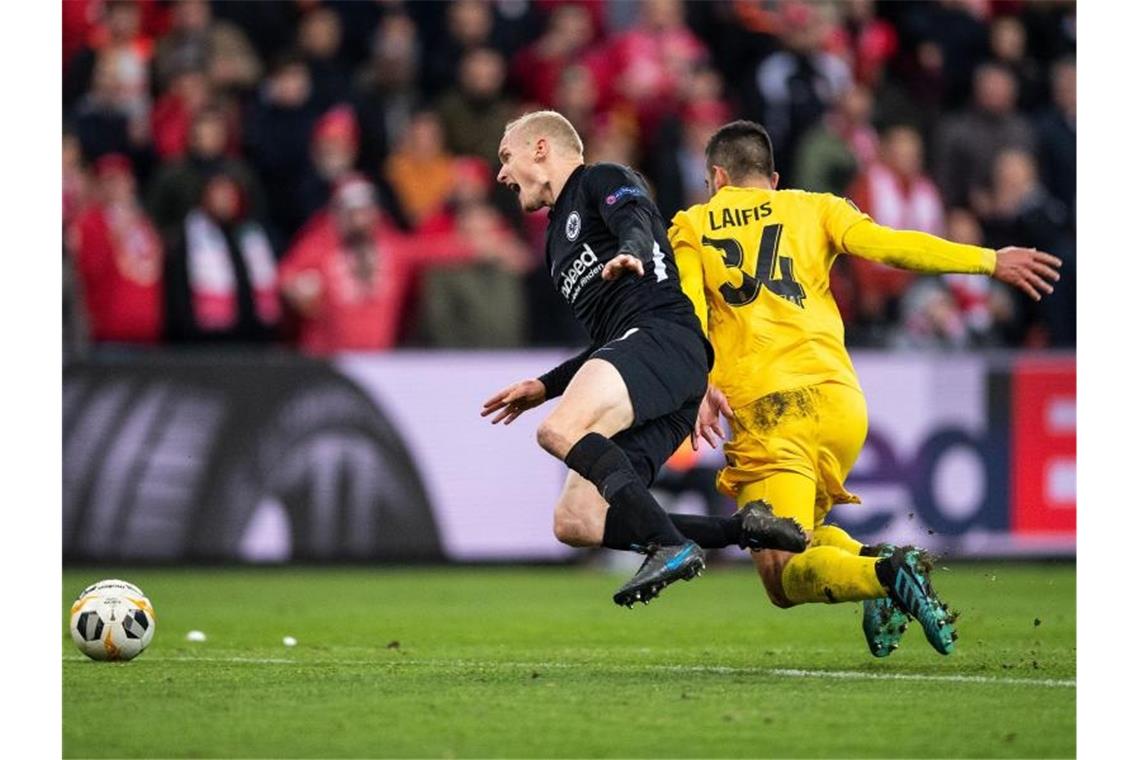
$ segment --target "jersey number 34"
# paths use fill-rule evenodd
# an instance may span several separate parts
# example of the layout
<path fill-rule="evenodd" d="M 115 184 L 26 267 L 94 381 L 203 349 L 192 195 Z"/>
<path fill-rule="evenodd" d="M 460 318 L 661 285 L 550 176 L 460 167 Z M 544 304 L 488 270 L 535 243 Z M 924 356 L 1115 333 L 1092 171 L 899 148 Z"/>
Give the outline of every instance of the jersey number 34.
<path fill-rule="evenodd" d="M 742 283 L 738 288 L 725 284 L 718 289 L 728 305 L 740 307 L 749 304 L 757 298 L 762 288 L 766 287 L 774 294 L 789 301 L 802 308 L 805 295 L 804 288 L 795 280 L 793 261 L 790 257 L 777 255 L 783 224 L 771 224 L 763 227 L 760 242 L 753 261 L 754 277 L 744 269 L 744 251 L 737 239 L 729 238 L 725 239 L 702 237 L 702 244 L 719 250 L 727 267 L 742 269 Z M 777 278 L 777 263 L 779 274 Z"/>

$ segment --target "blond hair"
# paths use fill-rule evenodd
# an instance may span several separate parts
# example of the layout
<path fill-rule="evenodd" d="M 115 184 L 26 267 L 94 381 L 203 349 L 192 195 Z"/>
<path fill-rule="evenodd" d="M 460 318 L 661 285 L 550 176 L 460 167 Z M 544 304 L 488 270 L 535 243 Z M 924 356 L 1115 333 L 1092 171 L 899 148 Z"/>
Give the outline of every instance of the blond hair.
<path fill-rule="evenodd" d="M 528 113 L 508 123 L 504 129 L 504 135 L 515 130 L 519 130 L 519 134 L 528 141 L 539 136 L 544 136 L 580 157 L 584 152 L 584 145 L 576 130 L 567 118 L 554 110 L 542 110 Z"/>

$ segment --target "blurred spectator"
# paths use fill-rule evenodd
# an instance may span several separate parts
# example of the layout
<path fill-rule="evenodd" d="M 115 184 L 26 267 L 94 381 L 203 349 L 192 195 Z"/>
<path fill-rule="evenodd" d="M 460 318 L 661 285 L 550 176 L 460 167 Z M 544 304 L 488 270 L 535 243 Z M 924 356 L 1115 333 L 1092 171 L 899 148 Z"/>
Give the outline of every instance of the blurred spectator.
<path fill-rule="evenodd" d="M 1015 76 L 1018 86 L 1018 108 L 1023 111 L 1034 111 L 1044 105 L 1047 100 L 1044 77 L 1038 62 L 1027 55 L 1027 44 L 1026 31 L 1020 19 L 1012 16 L 1002 16 L 995 19 L 989 28 L 990 50 L 994 61 L 1005 67 Z"/>
<path fill-rule="evenodd" d="M 439 117 L 434 111 L 422 110 L 413 117 L 396 150 L 388 157 L 384 167 L 384 176 L 392 188 L 400 205 L 412 226 L 417 226 L 427 218 L 441 209 L 454 188 L 455 178 L 453 170 L 454 158 L 445 148 L 443 130 Z"/>
<path fill-rule="evenodd" d="M 332 10 L 319 6 L 307 12 L 299 23 L 297 45 L 308 66 L 312 82 L 314 101 L 318 110 L 324 110 L 338 103 L 347 101 L 349 97 L 351 76 L 348 68 L 340 58 L 342 35 L 340 17 Z"/>
<path fill-rule="evenodd" d="M 1071 225 L 1075 227 L 1077 173 L 1076 126 L 1077 110 L 1076 91 L 1077 83 L 1075 58 L 1068 57 L 1057 61 L 1052 68 L 1052 103 L 1038 118 L 1036 125 L 1042 181 L 1050 193 L 1065 204 Z"/>
<path fill-rule="evenodd" d="M 272 62 L 295 44 L 298 20 L 302 10 L 312 4 L 304 2 L 211 2 L 211 10 L 216 22 L 229 23 L 240 29 L 252 44 L 259 59 L 265 62 Z"/>
<path fill-rule="evenodd" d="M 440 39 L 427 40 L 431 54 L 424 57 L 421 83 L 425 96 L 429 99 L 436 97 L 452 86 L 461 76 L 460 69 L 462 61 L 473 51 L 480 48 L 493 49 L 492 33 L 494 28 L 494 13 L 492 4 L 483 0 L 456 0 L 445 7 L 446 19 Z M 420 11 L 433 4 L 412 4 L 411 11 Z M 433 22 L 429 27 L 436 27 Z"/>
<path fill-rule="evenodd" d="M 240 182 L 222 170 L 205 179 L 199 205 L 188 214 L 180 228 L 172 235 L 167 249 L 166 286 L 166 330 L 168 339 L 174 342 L 264 342 L 273 339 L 280 318 L 275 257 L 268 236 L 259 224 L 248 216 Z"/>
<path fill-rule="evenodd" d="M 1026 27 L 1029 47 L 1032 55 L 1040 60 L 1052 60 L 1076 55 L 1076 0 L 1059 0 L 1055 2 L 1043 3 L 1038 2 L 1022 4 L 1019 9 L 1021 18 Z"/>
<path fill-rule="evenodd" d="M 280 58 L 251 108 L 247 122 L 246 139 L 248 155 L 267 188 L 295 188 L 307 172 L 311 130 L 319 114 L 312 93 L 312 83 L 306 63 L 294 53 Z M 305 220 L 305 216 L 295 203 L 293 193 L 282 192 L 272 195 L 269 218 L 278 233 L 288 239 Z"/>
<path fill-rule="evenodd" d="M 941 277 L 954 298 L 973 337 L 974 344 L 980 346 L 996 346 L 1011 343 L 1016 329 L 1016 307 L 1008 287 L 991 278 L 960 274 L 949 274 Z M 947 213 L 946 238 L 954 242 L 978 246 L 986 245 L 981 226 L 977 218 L 968 209 L 952 209 Z"/>
<path fill-rule="evenodd" d="M 86 160 L 92 161 L 104 155 L 113 153 L 127 155 L 133 160 L 137 168 L 149 160 L 149 134 L 148 111 L 138 109 L 136 100 L 123 78 L 120 63 L 113 52 L 96 60 L 91 89 L 77 104 L 74 115 L 74 126 Z"/>
<path fill-rule="evenodd" d="M 654 182 L 657 202 L 667 220 L 678 210 L 708 199 L 708 191 L 705 182 L 705 168 L 704 147 L 715 128 L 730 120 L 732 110 L 723 97 L 723 80 L 715 69 L 706 64 L 698 64 L 679 93 L 682 101 L 678 114 L 667 116 L 660 126 L 657 143 L 649 148 L 648 167 Z"/>
<path fill-rule="evenodd" d="M 223 91 L 247 91 L 252 89 L 261 76 L 261 63 L 243 31 L 233 23 L 214 19 L 211 4 L 205 0 L 176 0 L 171 7 L 169 32 L 158 41 L 155 54 L 154 68 L 159 90 L 166 90 L 175 77 L 185 71 L 201 71 L 206 73 L 213 87 Z"/>
<path fill-rule="evenodd" d="M 152 116 L 152 126 L 154 151 L 161 160 L 165 161 L 182 156 L 187 148 L 192 122 L 196 113 L 204 107 L 210 98 L 209 82 L 202 70 L 189 69 L 175 74 L 171 77 L 169 89 L 157 100 Z"/>
<path fill-rule="evenodd" d="M 585 160 L 590 164 L 602 162 L 616 163 L 631 166 L 640 165 L 639 146 L 636 121 L 627 114 L 620 112 L 602 113 L 595 119 L 591 130 L 584 139 L 586 151 Z"/>
<path fill-rule="evenodd" d="M 898 36 L 890 22 L 875 16 L 875 5 L 873 0 L 847 0 L 841 6 L 842 22 L 834 31 L 840 39 L 838 47 L 844 51 L 844 56 L 856 81 L 864 85 L 873 86 L 879 83 L 884 69 L 888 62 L 898 52 Z"/>
<path fill-rule="evenodd" d="M 821 120 L 825 112 L 852 84 L 851 72 L 843 59 L 823 49 L 829 28 L 823 7 L 793 0 L 782 7 L 783 32 L 781 38 L 785 48 L 767 57 L 756 70 L 755 79 L 763 114 L 762 120 L 771 136 L 776 161 L 794 161 L 801 137 Z M 795 166 L 786 166 L 794 175 Z"/>
<path fill-rule="evenodd" d="M 70 241 L 92 341 L 98 343 L 156 343 L 161 336 L 163 251 L 159 236 L 141 209 L 136 196 L 136 184 L 128 158 L 110 153 L 99 159 L 95 166 L 98 182 L 95 202 L 79 216 L 70 232 Z"/>
<path fill-rule="evenodd" d="M 554 93 L 553 107 L 569 120 L 580 135 L 588 132 L 598 107 L 598 91 L 592 71 L 584 65 L 574 64 L 566 67 L 559 72 L 558 83 Z"/>
<path fill-rule="evenodd" d="M 504 125 L 516 114 L 516 104 L 504 94 L 505 64 L 502 56 L 490 48 L 479 48 L 466 53 L 460 64 L 458 87 L 445 94 L 440 100 L 437 107 L 444 129 L 447 145 L 454 153 L 479 156 L 493 166 L 498 160 L 498 147 L 502 137 Z"/>
<path fill-rule="evenodd" d="M 943 206 L 938 189 L 933 182 L 923 171 L 924 159 L 922 139 L 915 129 L 906 125 L 898 125 L 887 130 L 882 138 L 880 159 L 872 163 L 855 181 L 848 194 L 854 203 L 873 217 L 876 222 L 896 229 L 915 230 L 941 236 L 944 232 Z"/>
<path fill-rule="evenodd" d="M 880 159 L 871 164 L 855 181 L 848 194 L 856 205 L 871 215 L 876 222 L 896 229 L 915 230 L 941 236 L 945 232 L 941 199 L 933 182 L 923 174 L 923 149 L 921 137 L 912 127 L 900 125 L 889 129 L 883 136 Z M 891 319 L 899 312 L 900 300 L 916 277 L 913 273 L 856 257 L 850 260 L 850 274 L 855 280 L 857 313 L 872 322 Z M 910 307 L 923 314 L 928 307 L 934 309 L 938 305 L 941 291 L 924 286 L 910 301 Z M 949 330 L 948 324 L 939 329 Z"/>
<path fill-rule="evenodd" d="M 554 104 L 557 92 L 561 87 L 564 72 L 581 59 L 582 54 L 594 40 L 594 31 L 589 11 L 580 4 L 565 3 L 554 7 L 550 13 L 544 33 L 530 45 L 517 53 L 511 63 L 511 78 L 523 99 L 548 107 Z"/>
<path fill-rule="evenodd" d="M 660 122 L 678 104 L 682 87 L 699 62 L 708 58 L 708 51 L 700 39 L 684 24 L 684 9 L 679 0 L 642 0 L 637 24 L 591 55 L 590 63 L 598 80 L 602 109 L 627 109 L 636 115 L 640 139 L 647 143 L 653 142 Z"/>
<path fill-rule="evenodd" d="M 298 323 L 298 342 L 303 351 L 321 356 L 347 350 L 380 350 L 394 347 L 399 339 L 410 288 L 418 267 L 427 262 L 469 257 L 471 251 L 452 236 L 406 236 L 383 218 L 372 184 L 358 177 L 343 181 L 332 198 L 331 213 L 310 224 L 284 257 L 281 268 L 281 292 Z"/>
<path fill-rule="evenodd" d="M 529 255 L 523 243 L 513 234 L 497 211 L 486 201 L 469 201 L 459 205 L 455 217 L 455 233 L 477 253 L 473 260 L 431 267 L 423 278 L 419 329 L 429 346 L 457 348 L 508 348 L 521 346 L 526 336 L 525 289 L 522 275 L 529 267 Z"/>
<path fill-rule="evenodd" d="M 891 343 L 892 348 L 907 350 L 963 349 L 971 346 L 971 335 L 963 315 L 946 284 L 937 277 L 922 277 L 906 293 L 901 302 L 901 323 Z"/>
<path fill-rule="evenodd" d="M 662 128 L 662 142 L 653 155 L 656 201 L 665 219 L 671 219 L 676 212 L 694 204 L 707 201 L 710 193 L 706 183 L 706 165 L 705 146 L 715 131 L 726 122 L 729 112 L 725 105 L 713 101 L 686 106 L 677 120 L 668 120 Z"/>
<path fill-rule="evenodd" d="M 994 163 L 993 193 L 988 202 L 988 212 L 983 219 L 987 245 L 996 249 L 1011 245 L 1018 245 L 1045 250 L 1063 260 L 1062 277 L 1050 296 L 1032 305 L 1025 339 L 1035 346 L 1052 345 L 1073 346 L 1076 339 L 1076 286 L 1075 241 L 1070 231 L 1064 205 L 1050 195 L 1039 181 L 1033 153 L 1020 149 L 1009 149 L 999 153 Z"/>
<path fill-rule="evenodd" d="M 83 161 L 82 150 L 78 139 L 72 130 L 65 130 L 62 137 L 62 224 L 65 229 L 85 209 L 90 193 L 90 182 Z"/>
<path fill-rule="evenodd" d="M 371 171 L 377 171 L 390 151 L 404 134 L 421 97 L 416 84 L 420 46 L 415 27 L 411 19 L 404 13 L 391 13 L 382 20 L 374 36 L 371 57 L 358 78 L 355 89 L 354 103 L 362 132 L 361 163 Z"/>
<path fill-rule="evenodd" d="M 813 192 L 826 192 L 842 196 L 847 192 L 859 171 L 876 159 L 878 152 L 878 137 L 870 122 L 874 103 L 870 91 L 857 84 L 844 93 L 825 115 L 817 126 L 804 135 L 792 164 L 795 168 L 794 178 L 789 186 Z"/>
<path fill-rule="evenodd" d="M 309 218 L 328 203 L 333 189 L 340 181 L 355 170 L 358 155 L 359 131 L 355 116 L 351 108 L 347 106 L 339 106 L 330 110 L 316 123 L 313 132 L 310 156 L 313 165 L 295 190 L 297 197 L 296 206 L 305 218 Z"/>
<path fill-rule="evenodd" d="M 930 70 L 937 69 L 944 86 L 941 100 L 952 108 L 957 108 L 967 100 L 970 91 L 972 71 L 987 57 L 989 44 L 986 22 L 989 4 L 976 0 L 939 0 L 939 2 L 925 2 L 900 4 L 905 36 L 918 43 L 920 57 L 924 59 L 924 67 Z"/>
<path fill-rule="evenodd" d="M 225 154 L 230 141 L 225 113 L 216 108 L 207 106 L 196 114 L 191 125 L 186 153 L 182 159 L 164 166 L 157 172 L 146 195 L 146 206 L 152 218 L 164 235 L 181 225 L 187 214 L 199 203 L 206 180 L 220 171 L 237 180 L 241 186 L 249 215 L 257 220 L 263 218 L 265 211 L 264 191 L 258 178 L 245 160 Z"/>
<path fill-rule="evenodd" d="M 72 59 L 66 73 L 63 90 L 65 107 L 75 103 L 82 95 L 94 87 L 94 79 L 100 60 L 112 62 L 119 91 L 119 98 L 123 106 L 135 116 L 145 115 L 149 100 L 149 67 L 154 47 L 153 40 L 144 32 L 142 10 L 137 0 L 106 0 L 100 6 L 88 6 L 88 10 L 98 9 L 99 22 L 92 30 L 86 44 Z"/>
<path fill-rule="evenodd" d="M 975 73 L 974 103 L 968 110 L 948 117 L 940 129 L 935 148 L 934 173 L 947 204 L 953 206 L 971 205 L 979 211 L 980 195 L 989 187 L 991 168 L 998 153 L 1007 148 L 1033 149 L 1035 137 L 1032 128 L 1026 119 L 1016 112 L 1017 90 L 1016 80 L 1004 67 L 984 63 Z"/>

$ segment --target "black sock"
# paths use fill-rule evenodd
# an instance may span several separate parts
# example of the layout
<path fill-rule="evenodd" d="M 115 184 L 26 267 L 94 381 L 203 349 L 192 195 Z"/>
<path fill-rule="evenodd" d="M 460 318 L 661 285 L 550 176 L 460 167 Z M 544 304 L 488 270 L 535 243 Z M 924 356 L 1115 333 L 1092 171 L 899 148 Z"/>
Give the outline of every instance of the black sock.
<path fill-rule="evenodd" d="M 890 562 L 890 558 L 886 557 L 878 560 L 875 564 L 875 570 L 877 578 L 882 586 L 889 589 L 891 581 Z"/>
<path fill-rule="evenodd" d="M 626 550 L 646 547 L 650 544 L 673 546 L 683 544 L 686 539 L 674 526 L 668 515 L 655 500 L 637 474 L 625 453 L 612 441 L 597 433 L 590 433 L 577 442 L 566 456 L 565 463 L 596 486 L 611 507 L 607 511 L 602 544 L 608 548 Z"/>
<path fill-rule="evenodd" d="M 730 546 L 739 546 L 741 531 L 741 520 L 729 517 L 694 515 L 670 513 L 669 516 L 674 526 L 686 537 L 694 541 L 703 548 L 724 548 Z"/>

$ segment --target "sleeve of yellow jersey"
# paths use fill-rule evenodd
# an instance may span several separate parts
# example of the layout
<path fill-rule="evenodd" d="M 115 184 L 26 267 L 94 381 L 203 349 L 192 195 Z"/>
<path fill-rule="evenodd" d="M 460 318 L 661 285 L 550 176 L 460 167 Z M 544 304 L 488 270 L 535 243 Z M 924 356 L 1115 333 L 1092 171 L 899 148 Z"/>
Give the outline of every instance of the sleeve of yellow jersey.
<path fill-rule="evenodd" d="M 823 219 L 826 231 L 835 249 L 894 267 L 922 273 L 946 273 L 993 274 L 997 254 L 991 249 L 950 242 L 929 234 L 915 231 L 902 231 L 878 225 L 866 214 L 859 211 L 851 202 L 831 195 L 825 196 Z"/>
<path fill-rule="evenodd" d="M 668 234 L 670 244 L 673 250 L 683 292 L 691 301 L 704 333 L 708 335 L 708 307 L 704 287 L 704 279 L 701 261 L 700 242 L 692 225 L 685 211 L 679 211 L 673 218 Z"/>

